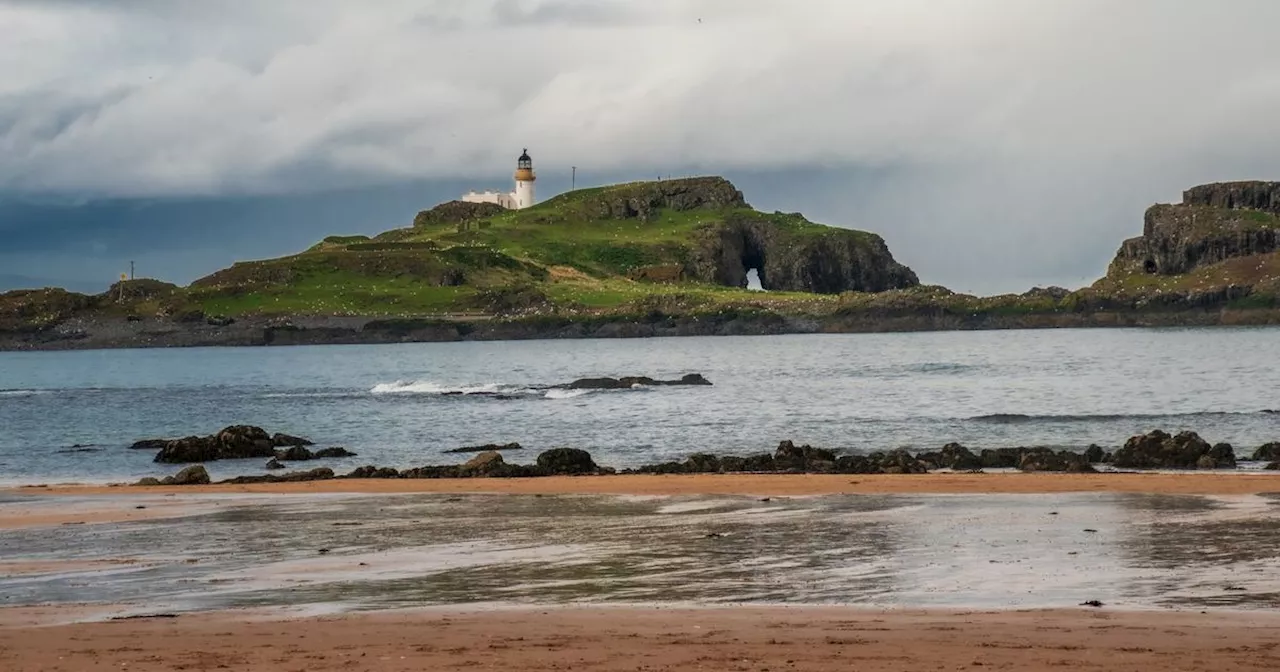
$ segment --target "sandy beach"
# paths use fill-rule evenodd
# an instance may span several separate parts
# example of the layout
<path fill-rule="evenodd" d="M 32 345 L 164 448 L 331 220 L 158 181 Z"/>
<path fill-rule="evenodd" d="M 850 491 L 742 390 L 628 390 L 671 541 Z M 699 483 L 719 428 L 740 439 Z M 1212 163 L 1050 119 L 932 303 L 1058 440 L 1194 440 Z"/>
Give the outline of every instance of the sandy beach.
<path fill-rule="evenodd" d="M 159 487 L 84 485 L 63 485 L 17 488 L 12 491 L 24 494 L 72 495 L 146 494 L 151 495 L 232 493 L 274 494 L 335 493 L 393 494 L 398 493 L 452 493 L 690 495 L 768 495 L 793 496 L 847 494 L 994 494 L 1087 492 L 1214 495 L 1280 493 L 1280 472 L 1240 473 L 1192 472 L 1178 473 L 1110 473 L 1088 474 L 1036 473 L 934 473 L 919 475 L 731 474 L 631 475 L 527 478 L 517 479 L 481 478 L 449 479 L 341 479 L 293 483 Z"/>
<path fill-rule="evenodd" d="M 42 672 L 120 669 L 139 671 L 227 669 L 265 671 L 374 670 L 384 672 L 431 670 L 566 670 L 583 671 L 786 670 L 896 672 L 932 670 L 989 669 L 1033 672 L 1057 670 L 1172 671 L 1264 670 L 1280 668 L 1280 616 L 1273 614 L 1230 614 L 1111 612 L 1104 610 L 1005 612 L 893 611 L 829 608 L 749 608 L 671 609 L 593 608 L 399 612 L 274 620 L 254 613 L 226 612 L 68 625 L 30 626 L 33 610 L 0 610 L 0 667 L 10 672 Z"/>

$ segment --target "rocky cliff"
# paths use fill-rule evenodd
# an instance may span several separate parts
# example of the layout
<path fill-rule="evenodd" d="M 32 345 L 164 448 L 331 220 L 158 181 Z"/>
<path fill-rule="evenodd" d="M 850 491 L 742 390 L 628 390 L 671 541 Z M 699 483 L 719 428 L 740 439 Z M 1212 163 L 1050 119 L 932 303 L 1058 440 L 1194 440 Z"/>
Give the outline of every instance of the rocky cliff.
<path fill-rule="evenodd" d="M 1233 259 L 1274 253 L 1280 245 L 1280 183 L 1256 182 L 1206 184 L 1186 190 L 1182 204 L 1153 206 L 1145 213 L 1143 236 L 1124 241 L 1108 271 L 1108 278 L 1116 279 L 1139 274 L 1169 276 L 1183 275 L 1197 269 Z"/>
<path fill-rule="evenodd" d="M 694 280 L 734 287 L 746 287 L 748 270 L 756 269 L 763 287 L 769 290 L 831 294 L 848 291 L 875 292 L 912 287 L 919 284 L 915 273 L 895 260 L 881 237 L 870 233 L 816 224 L 798 214 L 762 213 L 749 208 L 740 190 L 727 180 L 716 176 L 617 185 L 582 199 L 579 215 L 591 220 L 637 220 L 641 225 L 660 219 L 663 213 L 704 213 L 705 219 L 679 243 L 684 249 L 681 263 L 635 269 L 632 277 Z"/>
<path fill-rule="evenodd" d="M 832 228 L 821 230 L 810 229 L 799 215 L 767 218 L 748 213 L 739 213 L 725 217 L 724 221 L 703 231 L 694 255 L 687 268 L 689 275 L 704 282 L 746 288 L 748 271 L 756 269 L 762 288 L 770 290 L 829 294 L 847 291 L 876 292 L 913 287 L 919 284 L 916 273 L 895 260 L 881 237 L 866 232 Z"/>
<path fill-rule="evenodd" d="M 1250 181 L 1208 184 L 1197 186 L 1183 192 L 1183 205 L 1196 205 L 1233 210 L 1240 209 L 1257 210 L 1280 215 L 1280 182 Z"/>

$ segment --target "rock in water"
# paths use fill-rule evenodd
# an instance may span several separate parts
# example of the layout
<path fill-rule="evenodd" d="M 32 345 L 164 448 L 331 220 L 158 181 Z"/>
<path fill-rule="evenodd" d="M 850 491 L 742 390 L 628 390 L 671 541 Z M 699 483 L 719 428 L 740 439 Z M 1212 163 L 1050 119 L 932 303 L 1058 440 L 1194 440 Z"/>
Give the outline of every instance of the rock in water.
<path fill-rule="evenodd" d="M 307 439 L 286 434 L 281 433 L 277 433 L 272 437 L 272 441 L 275 447 L 302 446 L 310 446 L 315 444 Z"/>
<path fill-rule="evenodd" d="M 700 374 L 686 374 L 677 380 L 660 380 L 642 376 L 631 376 L 619 378 L 611 378 L 607 377 L 578 379 L 566 385 L 558 386 L 566 389 L 629 389 L 637 385 L 646 386 L 676 386 L 680 385 L 695 386 L 708 386 L 713 384 Z"/>
<path fill-rule="evenodd" d="M 276 450 L 275 455 L 277 459 L 285 461 L 306 461 L 314 459 L 315 455 L 308 449 L 301 445 L 293 445 L 283 450 Z"/>
<path fill-rule="evenodd" d="M 1280 460 L 1280 443 L 1276 442 L 1269 442 L 1256 449 L 1250 459 L 1257 461 L 1269 461 Z"/>
<path fill-rule="evenodd" d="M 491 451 L 514 450 L 523 450 L 521 444 L 513 442 L 505 444 L 487 444 L 479 446 L 469 446 L 443 451 L 444 453 L 449 454 L 478 453 Z"/>
<path fill-rule="evenodd" d="M 264 468 L 268 470 L 281 470 L 286 468 L 286 465 L 282 464 L 277 458 L 273 457 L 266 464 Z"/>
<path fill-rule="evenodd" d="M 1113 465 L 1121 468 L 1160 469 L 1234 468 L 1236 463 L 1234 452 L 1229 444 L 1211 445 L 1194 432 L 1187 431 L 1172 436 L 1158 429 L 1147 434 L 1132 437 L 1114 454 Z"/>
<path fill-rule="evenodd" d="M 128 449 L 135 450 L 157 450 L 163 448 L 174 439 L 146 439 L 135 442 Z"/>
<path fill-rule="evenodd" d="M 594 462 L 590 454 L 586 451 L 574 448 L 555 448 L 539 454 L 536 461 L 539 468 L 550 475 L 573 475 L 594 473 L 598 471 L 598 467 Z"/>
<path fill-rule="evenodd" d="M 329 447 L 314 452 L 313 459 L 330 459 L 350 457 L 354 457 L 358 455 L 342 447 Z"/>
<path fill-rule="evenodd" d="M 211 436 L 202 437 L 192 436 L 167 442 L 153 460 L 158 463 L 188 463 L 212 461 L 222 459 L 268 458 L 276 456 L 275 443 L 270 435 L 260 427 L 243 425 L 228 427 Z"/>

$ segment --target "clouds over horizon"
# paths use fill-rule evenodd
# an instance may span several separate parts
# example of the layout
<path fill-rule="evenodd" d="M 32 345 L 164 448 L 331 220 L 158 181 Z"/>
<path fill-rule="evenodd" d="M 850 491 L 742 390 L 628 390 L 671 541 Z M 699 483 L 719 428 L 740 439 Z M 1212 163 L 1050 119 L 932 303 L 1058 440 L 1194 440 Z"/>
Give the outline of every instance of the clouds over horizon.
<path fill-rule="evenodd" d="M 1268 0 L 1181 1 L 853 0 L 437 0 L 384 0 L 375 9 L 337 0 L 275 0 L 265 3 L 140 0 L 0 0 L 0 194 L 89 198 L 246 197 L 436 181 L 505 180 L 516 151 L 528 146 L 544 176 L 575 165 L 588 174 L 648 176 L 663 173 L 822 174 L 820 179 L 769 180 L 747 197 L 883 233 L 896 254 L 928 279 L 977 287 L 1090 275 L 1140 223 L 1141 208 L 1203 181 L 1280 177 L 1280 51 L 1273 46 L 1280 5 Z M 870 173 L 890 175 L 873 189 L 851 188 L 846 180 Z"/>

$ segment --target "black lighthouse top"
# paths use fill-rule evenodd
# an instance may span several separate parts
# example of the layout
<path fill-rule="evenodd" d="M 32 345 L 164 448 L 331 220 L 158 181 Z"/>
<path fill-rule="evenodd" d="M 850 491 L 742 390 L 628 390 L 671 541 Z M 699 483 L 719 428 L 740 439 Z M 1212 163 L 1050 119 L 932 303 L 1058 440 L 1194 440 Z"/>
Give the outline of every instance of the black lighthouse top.
<path fill-rule="evenodd" d="M 531 159 L 528 154 L 527 149 L 523 149 L 522 153 L 518 159 L 518 169 L 532 169 L 532 164 Z"/>

